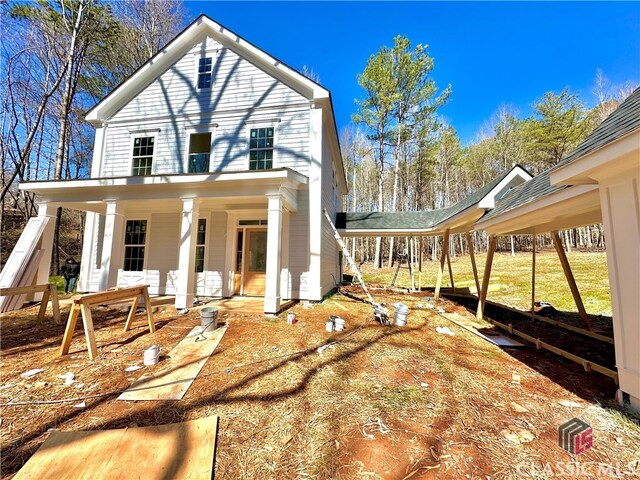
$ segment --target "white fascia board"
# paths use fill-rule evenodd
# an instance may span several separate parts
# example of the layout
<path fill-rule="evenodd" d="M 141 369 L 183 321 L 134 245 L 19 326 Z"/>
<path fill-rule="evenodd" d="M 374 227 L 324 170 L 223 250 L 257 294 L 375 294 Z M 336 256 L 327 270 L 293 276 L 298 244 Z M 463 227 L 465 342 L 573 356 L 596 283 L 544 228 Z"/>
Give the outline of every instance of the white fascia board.
<path fill-rule="evenodd" d="M 611 176 L 635 166 L 636 170 L 640 165 L 640 129 L 637 129 L 578 158 L 564 165 L 558 166 L 550 172 L 550 181 L 552 185 L 592 184 L 597 182 L 599 178 Z"/>
<path fill-rule="evenodd" d="M 432 230 L 433 230 L 439 233 L 444 233 L 448 228 L 452 233 L 455 229 L 456 233 L 461 229 L 464 231 L 472 231 L 474 228 L 474 223 L 485 213 L 481 211 L 474 205 L 473 205 L 451 217 L 447 218 L 435 226 Z M 462 228 L 468 226 L 468 228 Z"/>
<path fill-rule="evenodd" d="M 478 208 L 491 209 L 495 208 L 495 199 L 496 195 L 510 183 L 514 178 L 519 177 L 523 179 L 523 183 L 532 179 L 533 177 L 520 166 L 516 164 L 512 169 L 489 193 L 478 202 Z"/>
<path fill-rule="evenodd" d="M 170 176 L 158 175 L 151 177 L 129 177 L 105 178 L 65 181 L 36 182 L 21 184 L 19 189 L 36 193 L 46 202 L 54 202 L 86 204 L 85 210 L 98 211 L 89 204 L 107 199 L 137 201 L 159 199 L 176 199 L 184 197 L 216 198 L 250 196 L 261 197 L 267 193 L 276 194 L 284 190 L 290 190 L 292 195 L 297 196 L 292 192 L 306 187 L 308 181 L 305 176 L 287 169 L 259 172 L 244 172 L 217 174 L 177 175 Z M 296 203 L 290 202 L 290 209 L 298 208 Z"/>
<path fill-rule="evenodd" d="M 552 208 L 564 208 L 560 203 L 570 201 L 588 195 L 595 195 L 595 199 L 599 210 L 599 194 L 597 185 L 580 185 L 573 186 L 551 194 L 537 200 L 504 212 L 489 219 L 483 221 L 482 219 L 474 225 L 474 231 L 484 230 L 490 234 L 499 234 L 506 233 L 517 230 L 523 233 L 526 231 L 534 231 L 537 224 L 541 225 L 548 222 L 545 215 L 545 210 L 549 211 Z"/>
<path fill-rule="evenodd" d="M 88 112 L 85 118 L 89 123 L 98 124 L 107 119 L 128 101 L 153 81 L 190 49 L 198 38 L 205 35 L 210 36 L 232 50 L 280 80 L 309 99 L 316 99 L 329 98 L 329 91 L 245 40 L 236 34 L 202 14 L 162 50 L 155 55 L 114 90 Z"/>
<path fill-rule="evenodd" d="M 429 228 L 427 229 L 377 229 L 379 230 L 371 229 L 337 229 L 338 233 L 343 237 L 370 237 L 401 236 L 426 236 L 435 234 L 433 228 Z"/>

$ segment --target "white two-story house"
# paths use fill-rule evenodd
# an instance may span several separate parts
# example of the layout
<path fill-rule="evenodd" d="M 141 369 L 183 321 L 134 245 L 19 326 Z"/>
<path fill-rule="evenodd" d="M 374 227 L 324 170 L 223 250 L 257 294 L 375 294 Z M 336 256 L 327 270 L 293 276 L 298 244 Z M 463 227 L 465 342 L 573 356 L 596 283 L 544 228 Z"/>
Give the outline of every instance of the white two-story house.
<path fill-rule="evenodd" d="M 264 313 L 278 313 L 282 299 L 319 300 L 333 288 L 339 275 L 339 251 L 323 212 L 325 208 L 334 219 L 347 188 L 329 91 L 205 16 L 201 16 L 92 109 L 85 117 L 97 130 L 89 180 L 33 182 L 20 186 L 39 195 L 41 217 L 54 216 L 56 206 L 87 211 L 78 291 L 93 292 L 116 286 L 148 284 L 152 294 L 175 295 L 176 308 L 190 308 L 196 296 L 210 297 L 253 296 L 264 297 Z M 41 236 L 38 280 L 44 279 L 49 269 L 52 221 L 48 223 Z"/>

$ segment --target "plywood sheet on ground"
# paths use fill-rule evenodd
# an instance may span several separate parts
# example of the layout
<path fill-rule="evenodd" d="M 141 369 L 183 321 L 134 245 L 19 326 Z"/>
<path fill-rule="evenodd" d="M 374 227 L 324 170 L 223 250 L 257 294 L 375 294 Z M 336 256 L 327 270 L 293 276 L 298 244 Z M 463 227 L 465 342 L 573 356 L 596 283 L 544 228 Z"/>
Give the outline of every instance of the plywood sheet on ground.
<path fill-rule="evenodd" d="M 486 327 L 478 323 L 469 320 L 460 314 L 454 312 L 452 313 L 445 313 L 441 315 L 446 318 L 462 328 L 463 328 L 497 346 L 504 348 L 521 348 L 526 346 L 524 344 L 516 340 L 498 333 L 483 333 L 482 330 L 486 330 Z"/>
<path fill-rule="evenodd" d="M 188 479 L 213 479 L 213 466 L 218 416 L 211 417 L 179 423 L 157 426 L 96 431 L 62 432 L 52 432 L 43 444 L 16 475 L 13 480 L 39 479 L 72 480 L 85 479 L 89 480 L 135 478 L 151 478 L 159 480 Z"/>
<path fill-rule="evenodd" d="M 152 371 L 144 375 L 119 396 L 118 400 L 132 400 L 136 401 L 149 400 L 178 400 L 182 399 L 202 368 L 217 346 L 226 331 L 227 326 L 219 328 L 212 332 L 205 332 L 204 338 L 198 335 L 201 329 L 198 325 L 175 347 L 168 353 L 168 359 L 153 367 Z"/>

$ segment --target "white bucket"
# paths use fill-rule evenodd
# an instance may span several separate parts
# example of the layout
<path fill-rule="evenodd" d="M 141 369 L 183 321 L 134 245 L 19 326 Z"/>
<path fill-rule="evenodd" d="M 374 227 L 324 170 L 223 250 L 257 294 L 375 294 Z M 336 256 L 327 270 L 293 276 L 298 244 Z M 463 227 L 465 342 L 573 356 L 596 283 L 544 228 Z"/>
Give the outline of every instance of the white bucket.
<path fill-rule="evenodd" d="M 405 305 L 401 303 L 395 305 L 394 317 L 395 325 L 400 326 L 405 326 L 407 322 L 406 321 L 407 316 L 409 312 L 409 308 Z"/>
<path fill-rule="evenodd" d="M 344 330 L 345 326 L 345 320 L 339 317 L 335 317 L 337 318 L 334 318 L 335 329 L 336 331 L 340 331 Z"/>
<path fill-rule="evenodd" d="M 326 331 L 328 332 L 332 332 L 334 329 L 334 324 L 333 320 L 330 319 L 326 321 Z"/>
<path fill-rule="evenodd" d="M 296 323 L 297 319 L 295 313 L 291 313 L 291 312 L 287 314 L 287 323 L 292 325 Z"/>
<path fill-rule="evenodd" d="M 201 318 L 201 333 L 213 331 L 217 328 L 217 320 L 218 312 L 217 308 L 213 307 L 205 307 L 200 310 Z"/>
<path fill-rule="evenodd" d="M 143 361 L 144 365 L 148 366 L 157 364 L 160 355 L 161 347 L 157 345 L 153 345 L 144 350 Z"/>

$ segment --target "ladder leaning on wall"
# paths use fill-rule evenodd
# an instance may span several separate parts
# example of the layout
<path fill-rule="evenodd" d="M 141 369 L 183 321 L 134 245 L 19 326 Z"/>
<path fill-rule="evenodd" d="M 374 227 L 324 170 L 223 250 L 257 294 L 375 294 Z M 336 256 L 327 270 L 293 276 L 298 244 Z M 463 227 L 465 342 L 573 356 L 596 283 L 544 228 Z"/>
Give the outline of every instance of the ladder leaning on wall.
<path fill-rule="evenodd" d="M 389 311 L 382 304 L 375 302 L 368 289 L 364 281 L 360 270 L 351 256 L 334 224 L 325 208 L 323 210 L 324 215 L 332 229 L 336 240 L 341 249 L 344 256 L 352 269 L 355 273 L 367 297 L 368 301 L 374 308 L 374 315 L 377 321 L 378 321 L 383 325 L 389 325 Z"/>

